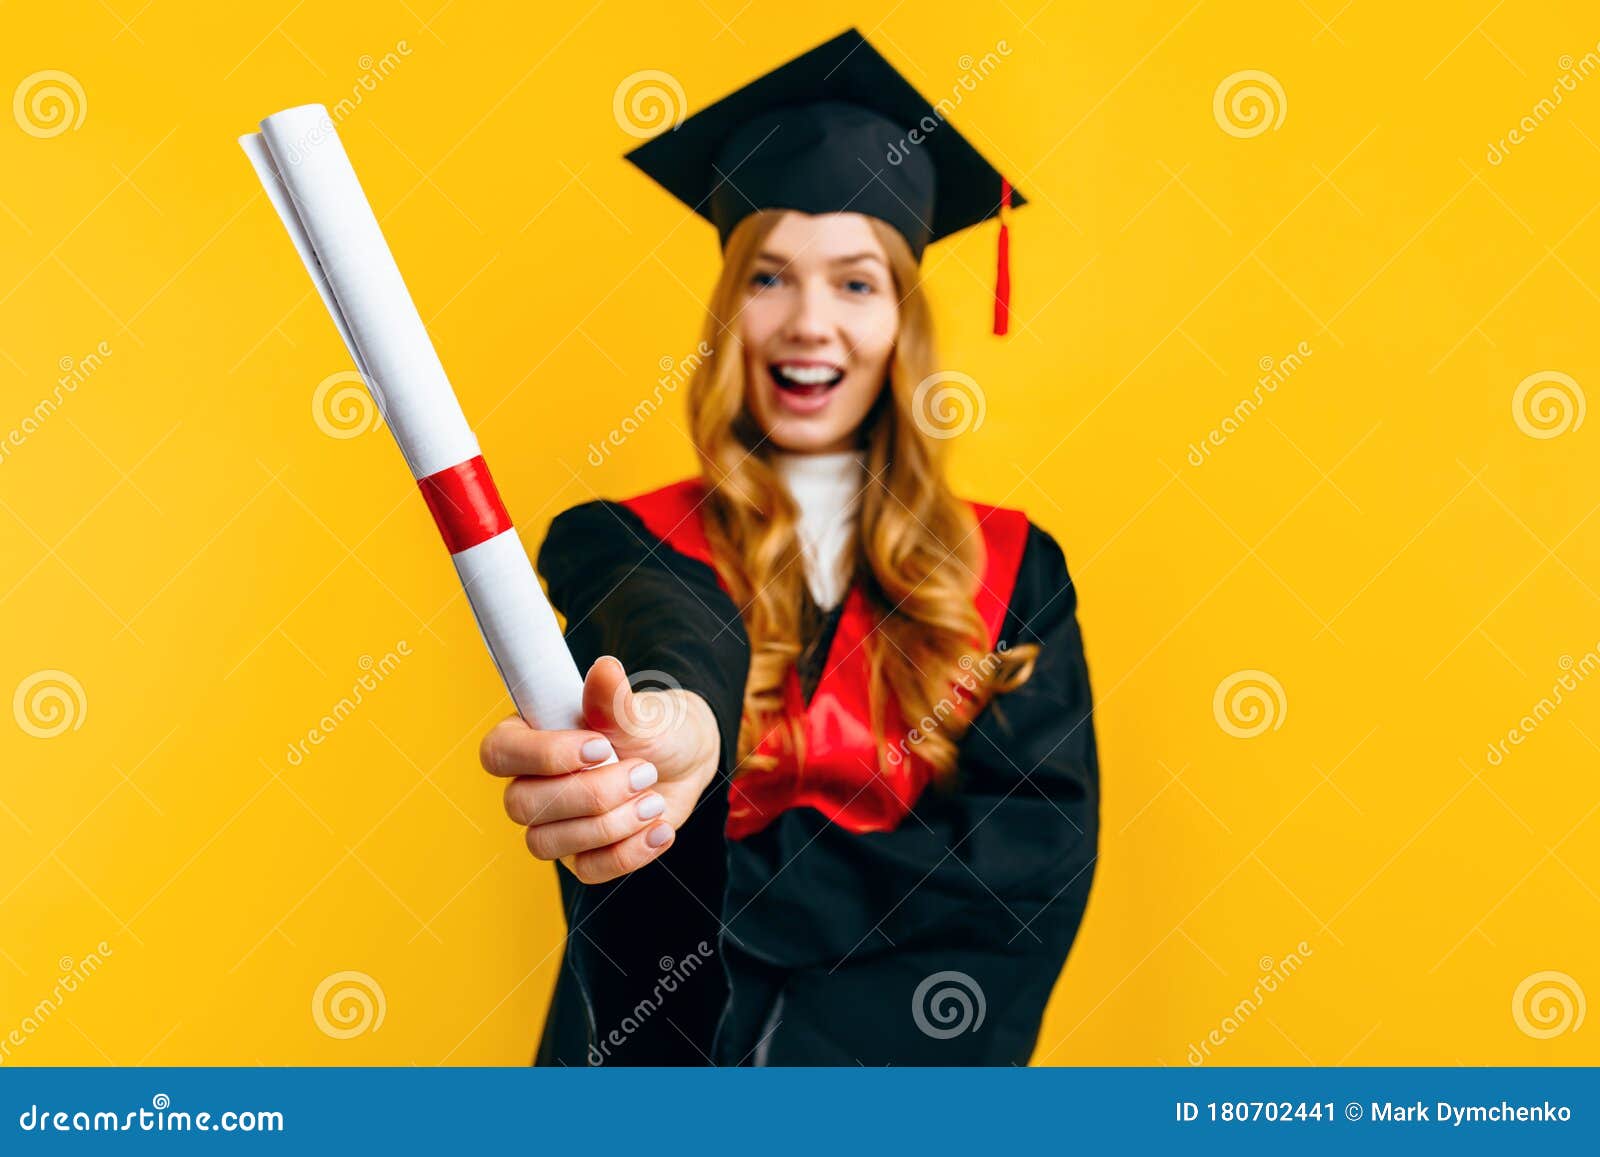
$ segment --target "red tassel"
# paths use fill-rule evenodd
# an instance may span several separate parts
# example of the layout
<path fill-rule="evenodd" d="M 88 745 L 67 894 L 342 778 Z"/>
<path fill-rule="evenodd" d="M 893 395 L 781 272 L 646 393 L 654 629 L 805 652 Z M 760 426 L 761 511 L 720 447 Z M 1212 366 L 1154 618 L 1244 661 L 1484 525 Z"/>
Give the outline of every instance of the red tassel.
<path fill-rule="evenodd" d="M 996 276 L 993 332 L 997 335 L 1006 335 L 1009 327 L 1011 285 L 1010 276 L 1008 211 L 1011 205 L 1012 195 L 1010 181 L 1002 177 L 1001 197 L 999 214 L 1000 224 L 997 245 L 997 272 Z"/>

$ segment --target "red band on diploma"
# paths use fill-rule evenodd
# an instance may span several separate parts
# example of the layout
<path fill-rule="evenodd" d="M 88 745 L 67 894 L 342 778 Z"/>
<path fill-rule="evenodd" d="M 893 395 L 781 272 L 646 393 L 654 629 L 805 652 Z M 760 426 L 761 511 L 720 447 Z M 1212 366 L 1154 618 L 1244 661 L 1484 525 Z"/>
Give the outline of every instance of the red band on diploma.
<path fill-rule="evenodd" d="M 420 479 L 418 484 L 449 552 L 453 555 L 477 545 L 511 528 L 512 523 L 481 455 L 459 464 Z"/>

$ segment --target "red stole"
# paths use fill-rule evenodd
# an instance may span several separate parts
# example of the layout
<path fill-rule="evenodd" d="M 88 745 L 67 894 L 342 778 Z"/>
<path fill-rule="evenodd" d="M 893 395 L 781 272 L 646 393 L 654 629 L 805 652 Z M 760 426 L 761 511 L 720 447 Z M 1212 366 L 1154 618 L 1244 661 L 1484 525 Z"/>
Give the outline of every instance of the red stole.
<path fill-rule="evenodd" d="M 855 832 L 886 831 L 896 828 L 930 781 L 931 769 L 919 756 L 892 695 L 885 692 L 883 739 L 875 742 L 868 702 L 868 658 L 865 642 L 876 621 L 859 586 L 852 585 L 846 596 L 835 635 L 810 704 L 806 704 L 797 672 L 790 668 L 783 688 L 787 714 L 800 720 L 805 745 L 798 754 L 785 739 L 785 726 L 774 725 L 756 750 L 777 759 L 775 768 L 748 770 L 736 776 L 729 789 L 728 838 L 739 839 L 762 829 L 787 807 L 811 806 L 836 824 Z M 1028 519 L 1019 511 L 969 502 L 979 523 L 985 550 L 975 600 L 991 650 L 997 643 L 1028 537 Z M 701 479 L 692 478 L 625 501 L 653 535 L 682 554 L 716 568 L 699 512 L 704 492 Z M 962 693 L 954 680 L 950 703 L 962 703 Z"/>

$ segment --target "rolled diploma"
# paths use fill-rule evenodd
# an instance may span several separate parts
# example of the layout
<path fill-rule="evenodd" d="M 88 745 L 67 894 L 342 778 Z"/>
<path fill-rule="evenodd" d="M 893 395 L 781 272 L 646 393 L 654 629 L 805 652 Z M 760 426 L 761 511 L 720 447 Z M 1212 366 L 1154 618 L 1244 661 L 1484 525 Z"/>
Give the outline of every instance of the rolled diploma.
<path fill-rule="evenodd" d="M 582 728 L 582 679 L 523 546 L 495 492 L 474 437 L 325 107 L 307 104 L 263 119 L 260 132 L 239 139 L 440 526 L 484 642 L 521 716 L 533 727 L 557 729 Z"/>

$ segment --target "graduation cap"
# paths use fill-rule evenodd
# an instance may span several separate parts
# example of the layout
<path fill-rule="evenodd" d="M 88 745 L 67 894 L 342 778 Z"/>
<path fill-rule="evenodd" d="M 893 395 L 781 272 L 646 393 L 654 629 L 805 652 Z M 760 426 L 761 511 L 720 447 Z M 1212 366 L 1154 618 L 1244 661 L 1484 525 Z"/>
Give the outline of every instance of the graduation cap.
<path fill-rule="evenodd" d="M 898 230 L 919 260 L 927 244 L 999 216 L 994 332 L 1003 335 L 1008 329 L 1010 291 L 1007 209 L 1026 203 L 1005 178 L 854 28 L 783 64 L 629 152 L 626 158 L 718 229 L 723 246 L 738 223 L 758 210 L 780 208 L 810 213 L 857 212 L 880 219 Z"/>

